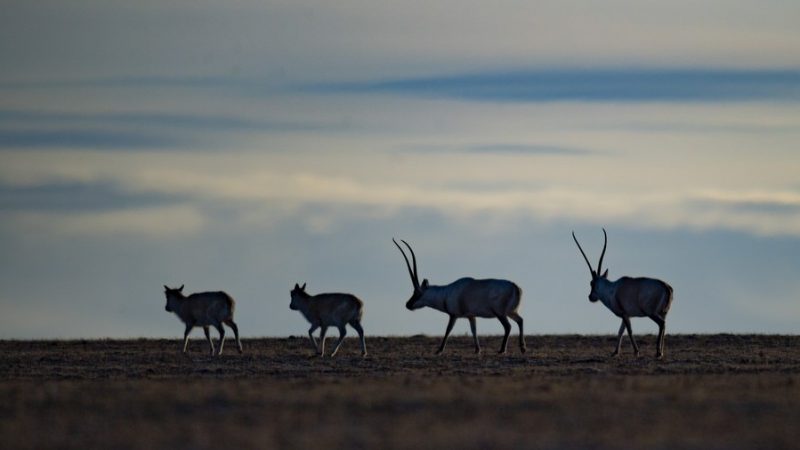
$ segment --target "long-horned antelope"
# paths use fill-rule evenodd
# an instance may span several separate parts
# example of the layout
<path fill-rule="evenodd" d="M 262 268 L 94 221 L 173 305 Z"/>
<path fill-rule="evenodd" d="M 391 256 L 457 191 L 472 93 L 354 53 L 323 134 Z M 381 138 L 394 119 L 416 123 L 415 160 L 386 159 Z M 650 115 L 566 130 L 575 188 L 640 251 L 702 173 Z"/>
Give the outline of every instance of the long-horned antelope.
<path fill-rule="evenodd" d="M 519 346 L 522 353 L 526 351 L 523 328 L 523 319 L 517 312 L 521 299 L 522 290 L 512 281 L 497 279 L 485 279 L 477 280 L 469 277 L 461 278 L 447 285 L 439 286 L 430 285 L 427 279 L 419 282 L 415 255 L 412 248 L 406 241 L 402 240 L 412 255 L 413 269 L 402 247 L 393 239 L 394 243 L 403 255 L 415 290 L 405 306 L 410 310 L 416 310 L 427 306 L 448 314 L 449 318 L 445 334 L 437 353 L 441 354 L 444 350 L 450 333 L 457 319 L 465 317 L 469 320 L 475 347 L 475 353 L 480 353 L 481 350 L 476 330 L 476 317 L 489 318 L 497 318 L 503 326 L 505 333 L 499 353 L 505 354 L 511 328 L 508 317 L 515 321 L 519 328 Z"/>
<path fill-rule="evenodd" d="M 222 354 L 225 337 L 224 323 L 233 330 L 239 353 L 242 353 L 242 345 L 240 341 L 238 327 L 233 320 L 235 301 L 226 292 L 206 292 L 190 294 L 187 298 L 182 291 L 184 287 L 173 289 L 164 285 L 166 300 L 165 310 L 176 314 L 185 325 L 183 353 L 187 352 L 188 338 L 192 329 L 197 326 L 202 327 L 210 347 L 210 354 L 213 355 L 215 351 L 208 327 L 213 326 L 219 331 L 219 346 L 217 356 Z"/>
<path fill-rule="evenodd" d="M 622 319 L 618 334 L 617 346 L 611 356 L 617 356 L 620 350 L 624 332 L 626 328 L 636 356 L 639 356 L 639 348 L 632 333 L 630 317 L 649 317 L 658 325 L 659 329 L 656 358 L 663 358 L 664 353 L 665 321 L 673 299 L 673 290 L 671 286 L 662 280 L 642 277 L 637 278 L 623 277 L 615 281 L 608 280 L 608 270 L 600 274 L 607 245 L 607 234 L 604 228 L 604 246 L 595 272 L 573 232 L 572 236 L 588 266 L 592 275 L 591 290 L 588 299 L 592 302 L 600 301 L 616 315 Z"/>
<path fill-rule="evenodd" d="M 363 313 L 363 302 L 354 295 L 342 293 L 325 293 L 312 296 L 305 291 L 306 283 L 301 286 L 295 284 L 294 289 L 290 292 L 291 298 L 290 309 L 299 310 L 302 314 L 311 324 L 308 334 L 317 356 L 324 356 L 326 333 L 328 327 L 333 326 L 338 328 L 340 335 L 330 356 L 335 356 L 346 335 L 346 325 L 350 324 L 359 333 L 362 357 L 367 355 L 363 328 L 360 323 Z M 319 346 L 313 333 L 317 328 L 321 328 Z"/>

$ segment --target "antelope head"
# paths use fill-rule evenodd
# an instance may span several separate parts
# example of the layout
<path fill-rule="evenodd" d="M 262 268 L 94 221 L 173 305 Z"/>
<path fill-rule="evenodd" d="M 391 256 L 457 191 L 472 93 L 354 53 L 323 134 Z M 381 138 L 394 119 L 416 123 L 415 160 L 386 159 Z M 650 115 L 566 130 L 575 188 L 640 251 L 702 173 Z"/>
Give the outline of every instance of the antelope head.
<path fill-rule="evenodd" d="M 168 312 L 173 312 L 177 311 L 177 304 L 180 300 L 184 298 L 182 291 L 185 285 L 181 285 L 181 287 L 176 289 L 169 288 L 168 286 L 164 285 L 166 300 L 165 310 Z"/>
<path fill-rule="evenodd" d="M 289 292 L 291 296 L 290 309 L 294 310 L 298 310 L 300 307 L 300 299 L 309 296 L 305 291 L 306 286 L 307 282 L 300 286 L 296 283 L 293 290 Z"/>
<path fill-rule="evenodd" d="M 593 279 L 590 281 L 591 290 L 589 297 L 590 302 L 596 302 L 601 299 L 603 288 L 608 284 L 608 270 L 607 270 L 601 274 L 603 260 L 607 245 L 607 236 L 606 231 L 603 227 L 604 237 L 604 245 L 598 264 L 596 272 L 593 268 L 576 237 L 574 231 L 572 233 L 573 238 L 589 268 Z"/>
<path fill-rule="evenodd" d="M 410 310 L 420 309 L 425 306 L 419 301 L 423 296 L 429 285 L 428 280 L 427 279 L 423 279 L 422 283 L 419 282 L 415 255 L 410 245 L 406 241 L 401 240 L 409 250 L 412 256 L 413 265 L 413 269 L 404 251 L 393 237 L 393 243 L 397 246 L 404 258 L 410 275 L 414 290 L 413 294 L 407 302 L 406 307 Z"/>

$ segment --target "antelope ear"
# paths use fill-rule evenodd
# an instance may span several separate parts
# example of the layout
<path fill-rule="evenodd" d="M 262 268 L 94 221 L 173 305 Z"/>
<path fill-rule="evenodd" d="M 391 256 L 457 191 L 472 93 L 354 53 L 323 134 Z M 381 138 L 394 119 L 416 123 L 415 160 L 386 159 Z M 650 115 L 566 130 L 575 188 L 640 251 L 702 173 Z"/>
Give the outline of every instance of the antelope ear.
<path fill-rule="evenodd" d="M 304 281 L 304 283 L 300 289 L 304 291 L 306 287 L 307 282 L 306 284 Z"/>
<path fill-rule="evenodd" d="M 184 288 L 185 285 L 183 283 L 179 289 L 178 287 L 178 291 L 182 292 Z"/>
<path fill-rule="evenodd" d="M 163 286 L 165 290 L 165 292 L 170 290 L 169 289 L 166 285 L 163 285 Z"/>
<path fill-rule="evenodd" d="M 299 290 L 300 288 L 298 284 L 296 282 L 294 288 L 295 290 Z"/>
<path fill-rule="evenodd" d="M 603 274 L 602 277 L 603 278 L 607 278 L 608 276 L 608 269 L 606 269 Z"/>
<path fill-rule="evenodd" d="M 428 279 L 423 279 L 421 286 L 422 289 L 427 289 L 429 284 L 429 283 Z"/>

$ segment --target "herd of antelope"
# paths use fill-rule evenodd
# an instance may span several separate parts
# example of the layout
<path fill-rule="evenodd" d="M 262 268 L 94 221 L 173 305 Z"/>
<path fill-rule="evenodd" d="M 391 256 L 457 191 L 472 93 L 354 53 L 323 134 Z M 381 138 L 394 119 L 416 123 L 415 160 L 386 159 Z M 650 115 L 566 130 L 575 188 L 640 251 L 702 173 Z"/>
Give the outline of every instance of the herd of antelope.
<path fill-rule="evenodd" d="M 443 339 L 436 353 L 441 354 L 444 350 L 448 339 L 457 318 L 469 319 L 476 354 L 481 352 L 476 326 L 476 317 L 499 319 L 504 329 L 504 337 L 498 353 L 505 354 L 511 329 L 509 318 L 518 324 L 520 352 L 526 351 L 522 317 L 518 313 L 522 292 L 518 285 L 508 280 L 461 278 L 447 285 L 430 285 L 427 279 L 419 280 L 415 253 L 407 241 L 401 240 L 411 254 L 411 263 L 402 247 L 392 239 L 404 258 L 413 286 L 413 292 L 405 306 L 410 310 L 429 307 L 447 314 L 449 318 Z M 660 359 L 664 356 L 665 322 L 673 297 L 673 288 L 663 280 L 641 277 L 637 278 L 623 277 L 615 281 L 608 280 L 608 270 L 601 273 L 607 244 L 607 235 L 604 228 L 604 246 L 595 271 L 573 232 L 572 236 L 589 268 L 591 275 L 589 301 L 594 302 L 600 301 L 613 313 L 622 320 L 618 333 L 617 345 L 611 356 L 617 356 L 620 351 L 624 332 L 627 331 L 635 355 L 639 357 L 639 349 L 632 332 L 630 317 L 648 317 L 659 326 L 656 357 Z M 336 354 L 346 335 L 346 325 L 350 325 L 359 334 L 362 357 L 367 355 L 364 333 L 361 323 L 364 303 L 353 294 L 329 293 L 310 295 L 305 291 L 306 283 L 300 286 L 296 283 L 291 293 L 291 310 L 299 310 L 311 325 L 308 334 L 315 353 L 324 356 L 326 331 L 331 326 L 338 328 L 339 337 L 331 353 L 331 358 Z M 237 326 L 233 319 L 235 301 L 226 292 L 207 292 L 183 295 L 183 286 L 174 290 L 165 285 L 166 311 L 175 313 L 185 325 L 183 351 L 187 351 L 189 333 L 195 327 L 203 327 L 210 349 L 210 355 L 222 355 L 225 336 L 224 324 L 233 330 L 239 354 L 243 351 Z M 216 350 L 210 335 L 211 325 L 219 332 L 219 344 Z M 320 329 L 319 343 L 314 336 L 316 328 Z"/>

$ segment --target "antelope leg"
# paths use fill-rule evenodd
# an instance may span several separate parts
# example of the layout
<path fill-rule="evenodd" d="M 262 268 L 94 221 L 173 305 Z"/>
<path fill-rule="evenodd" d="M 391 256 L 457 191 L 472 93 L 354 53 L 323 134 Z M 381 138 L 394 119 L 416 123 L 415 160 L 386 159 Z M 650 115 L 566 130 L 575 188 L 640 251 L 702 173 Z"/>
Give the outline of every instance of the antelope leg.
<path fill-rule="evenodd" d="M 203 326 L 204 333 L 208 342 L 210 346 L 210 355 L 213 355 L 215 351 L 213 341 L 210 335 L 210 330 L 209 326 Z"/>
<path fill-rule="evenodd" d="M 218 330 L 219 336 L 219 341 L 220 339 L 217 355 L 220 356 L 222 355 L 225 338 L 225 331 L 223 326 L 221 322 L 214 325 L 217 330 Z"/>
<path fill-rule="evenodd" d="M 624 316 L 623 320 L 629 336 L 632 345 L 634 349 L 635 356 L 639 356 L 639 348 L 632 333 L 631 323 L 630 322 L 630 318 Z"/>
<path fill-rule="evenodd" d="M 238 349 L 239 354 L 243 353 L 242 346 L 239 336 L 239 332 L 237 324 L 231 319 L 224 322 L 233 330 L 235 338 L 235 339 Z"/>
<path fill-rule="evenodd" d="M 342 325 L 338 327 L 340 335 L 331 354 L 331 357 L 335 356 L 346 335 L 346 329 L 344 325 Z"/>
<path fill-rule="evenodd" d="M 361 346 L 361 353 L 362 357 L 367 355 L 364 333 L 362 326 L 358 320 L 350 321 L 350 324 L 357 332 L 359 334 Z"/>
<path fill-rule="evenodd" d="M 476 354 L 480 354 L 481 350 L 478 337 L 477 334 L 476 325 L 476 321 L 475 317 L 469 317 L 468 319 L 469 321 L 471 330 L 473 337 L 475 348 L 475 352 Z"/>
<path fill-rule="evenodd" d="M 613 352 L 611 356 L 615 356 L 619 355 L 621 348 L 623 337 L 625 330 L 625 323 L 624 318 L 620 326 L 618 333 L 618 337 L 617 344 L 615 351 Z"/>
<path fill-rule="evenodd" d="M 519 332 L 519 341 L 520 351 L 525 354 L 526 351 L 526 347 L 524 335 L 523 324 L 523 318 L 517 313 L 515 312 L 508 315 L 518 324 Z"/>
<path fill-rule="evenodd" d="M 184 337 L 183 353 L 186 353 L 188 345 L 189 335 L 193 327 L 193 326 L 187 324 L 185 328 Z"/>
<path fill-rule="evenodd" d="M 316 325 L 312 325 L 309 330 L 308 332 L 309 338 L 314 348 L 315 354 L 319 352 L 319 348 L 316 339 L 313 334 L 313 332 L 319 327 Z"/>
<path fill-rule="evenodd" d="M 325 342 L 325 337 L 327 329 L 327 326 L 323 326 L 321 327 L 320 338 L 320 346 L 318 354 L 319 356 L 323 356 L 324 354 Z"/>
<path fill-rule="evenodd" d="M 455 322 L 457 318 L 453 315 L 449 316 L 449 320 L 444 337 L 441 343 L 440 347 L 436 353 L 436 354 L 440 354 L 444 351 L 446 343 L 451 332 Z"/>
<path fill-rule="evenodd" d="M 507 318 L 508 317 L 498 315 L 497 317 L 503 326 L 504 330 L 504 336 L 501 347 L 498 353 L 501 354 L 506 354 L 507 344 L 511 330 L 511 326 Z"/>

